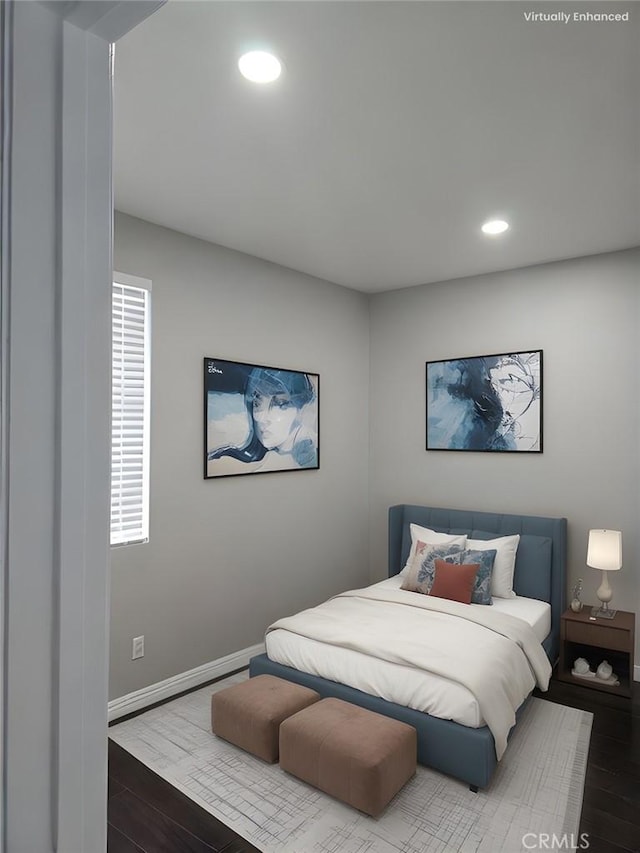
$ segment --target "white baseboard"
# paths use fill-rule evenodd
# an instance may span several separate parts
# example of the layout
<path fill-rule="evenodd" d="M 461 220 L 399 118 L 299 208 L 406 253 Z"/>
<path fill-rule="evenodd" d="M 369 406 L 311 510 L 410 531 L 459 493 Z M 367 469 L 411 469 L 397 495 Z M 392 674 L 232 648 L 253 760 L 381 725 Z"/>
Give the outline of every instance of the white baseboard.
<path fill-rule="evenodd" d="M 169 698 L 182 692 L 247 666 L 251 657 L 264 653 L 265 649 L 264 644 L 257 644 L 208 663 L 165 680 L 151 685 L 111 701 L 108 704 L 108 718 L 109 722 Z M 636 665 L 634 669 L 634 681 L 640 682 L 640 666 Z"/>
<path fill-rule="evenodd" d="M 266 650 L 264 644 L 257 644 L 162 681 L 148 686 L 111 701 L 108 704 L 108 718 L 110 722 L 121 717 L 172 697 L 180 693 L 247 666 L 251 657 L 261 654 Z"/>

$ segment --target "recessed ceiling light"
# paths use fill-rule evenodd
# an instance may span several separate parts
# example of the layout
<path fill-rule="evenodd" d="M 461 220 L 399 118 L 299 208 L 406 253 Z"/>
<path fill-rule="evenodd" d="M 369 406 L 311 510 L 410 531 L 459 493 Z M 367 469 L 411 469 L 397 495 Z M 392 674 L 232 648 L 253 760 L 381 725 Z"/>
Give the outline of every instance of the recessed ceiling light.
<path fill-rule="evenodd" d="M 252 51 L 241 56 L 238 62 L 238 66 L 240 71 L 245 78 L 253 82 L 260 83 L 267 83 L 272 82 L 280 76 L 282 68 L 281 64 L 277 57 L 270 53 L 263 51 Z"/>
<path fill-rule="evenodd" d="M 509 224 L 503 220 L 492 220 L 483 224 L 481 230 L 488 235 L 495 235 L 503 233 L 509 228 Z"/>

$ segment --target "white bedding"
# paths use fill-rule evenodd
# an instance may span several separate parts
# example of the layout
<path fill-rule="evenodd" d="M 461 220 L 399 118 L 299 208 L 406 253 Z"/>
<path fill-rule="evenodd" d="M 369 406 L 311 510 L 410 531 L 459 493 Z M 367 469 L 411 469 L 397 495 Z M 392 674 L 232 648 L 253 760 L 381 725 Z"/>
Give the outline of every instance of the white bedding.
<path fill-rule="evenodd" d="M 518 597 L 511 599 L 494 598 L 492 607 L 499 611 L 522 619 L 532 627 L 538 640 L 542 643 L 551 631 L 551 608 L 549 603 L 523 597 Z M 476 607 L 482 605 L 472 605 Z"/>
<path fill-rule="evenodd" d="M 472 727 L 488 724 L 493 731 L 498 755 L 502 754 L 509 729 L 515 719 L 514 712 L 537 682 L 546 689 L 550 668 L 545 656 L 533 650 L 534 663 L 529 662 L 520 648 L 507 653 L 506 645 L 515 645 L 490 629 L 485 640 L 480 626 L 467 624 L 466 619 L 455 619 L 456 642 L 461 641 L 468 672 L 456 681 L 447 676 L 451 671 L 450 662 L 437 664 L 429 672 L 418 668 L 406 658 L 404 650 L 388 653 L 399 628 L 415 622 L 416 632 L 428 644 L 428 631 L 424 631 L 422 606 L 453 607 L 454 613 L 461 608 L 475 611 L 474 618 L 525 631 L 535 645 L 548 634 L 550 608 L 546 604 L 528 599 L 501 600 L 498 606 L 460 605 L 399 590 L 401 579 L 394 577 L 361 591 L 355 591 L 336 597 L 342 609 L 354 606 L 360 592 L 368 598 L 391 598 L 391 614 L 382 621 L 392 636 L 387 644 L 379 626 L 369 626 L 373 638 L 380 636 L 382 648 L 370 655 L 360 644 L 359 638 L 347 638 L 346 647 L 334 644 L 335 624 L 322 622 L 328 615 L 322 609 L 326 604 L 276 623 L 266 634 L 266 649 L 271 660 L 345 684 L 397 703 Z M 500 702 L 510 705 L 508 709 L 494 707 L 493 693 L 485 687 L 489 676 L 480 674 L 477 662 L 483 656 L 490 669 L 503 674 L 503 684 L 493 692 L 507 694 Z M 315 633 L 302 622 L 305 613 L 321 623 Z M 473 660 L 474 652 L 465 654 L 464 649 L 478 649 L 478 636 L 486 650 Z M 452 617 L 426 610 L 427 617 L 437 622 Z M 354 611 L 354 618 L 362 620 L 363 612 Z M 443 658 L 442 648 L 437 647 L 436 658 Z M 343 600 L 354 596 L 352 605 Z M 398 602 L 414 606 L 397 607 Z M 517 612 L 521 621 L 512 621 Z M 487 661 L 487 653 L 497 659 Z M 412 653 L 422 657 L 419 648 Z"/>

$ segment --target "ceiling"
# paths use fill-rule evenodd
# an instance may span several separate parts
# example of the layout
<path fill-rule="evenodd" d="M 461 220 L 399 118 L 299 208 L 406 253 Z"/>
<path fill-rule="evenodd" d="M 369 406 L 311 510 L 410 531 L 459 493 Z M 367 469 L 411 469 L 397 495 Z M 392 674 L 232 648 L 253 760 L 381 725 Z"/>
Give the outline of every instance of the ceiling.
<path fill-rule="evenodd" d="M 555 4 L 500 2 L 170 2 L 117 43 L 115 71 L 114 171 L 116 208 L 149 221 L 359 290 L 376 292 L 640 245 L 640 9 L 636 3 L 562 4 L 563 11 L 631 11 L 629 23 L 534 23 L 525 21 L 525 11 L 559 11 Z M 251 47 L 269 47 L 281 57 L 286 69 L 278 82 L 260 87 L 245 81 L 237 71 L 237 57 Z M 510 221 L 511 229 L 500 237 L 484 237 L 479 225 L 496 216 Z"/>

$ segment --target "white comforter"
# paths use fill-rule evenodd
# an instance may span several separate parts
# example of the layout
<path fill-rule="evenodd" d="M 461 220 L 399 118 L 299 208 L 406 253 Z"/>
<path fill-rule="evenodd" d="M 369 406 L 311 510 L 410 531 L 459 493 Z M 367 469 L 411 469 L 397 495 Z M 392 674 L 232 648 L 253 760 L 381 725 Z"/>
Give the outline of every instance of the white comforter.
<path fill-rule="evenodd" d="M 532 677 L 541 689 L 547 688 L 551 670 L 549 662 L 531 627 L 521 620 L 495 611 L 490 607 L 473 607 L 437 598 L 377 586 L 348 591 L 316 607 L 282 619 L 270 626 L 268 632 L 280 629 L 326 644 L 354 650 L 375 658 L 417 668 L 455 681 L 467 688 L 475 696 L 484 718 L 494 737 L 498 760 L 504 752 L 509 731 L 515 722 L 515 712 L 532 687 Z"/>

